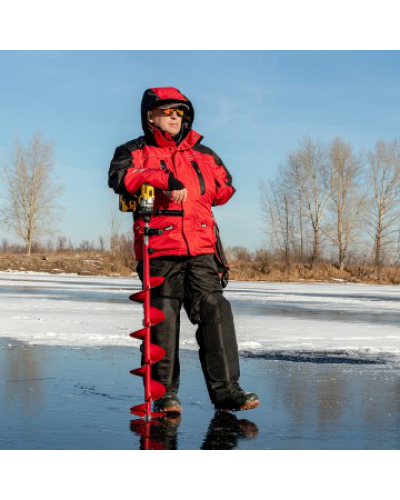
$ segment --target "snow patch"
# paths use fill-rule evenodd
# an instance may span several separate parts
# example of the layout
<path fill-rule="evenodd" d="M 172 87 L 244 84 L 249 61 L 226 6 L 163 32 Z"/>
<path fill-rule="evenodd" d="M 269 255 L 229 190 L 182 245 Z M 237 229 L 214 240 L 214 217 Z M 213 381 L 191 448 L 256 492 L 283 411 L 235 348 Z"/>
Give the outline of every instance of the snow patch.
<path fill-rule="evenodd" d="M 304 352 L 336 352 L 344 350 L 356 353 L 387 353 L 400 357 L 400 287 L 347 283 L 284 283 L 231 281 L 224 294 L 232 303 L 239 349 L 248 352 Z M 143 310 L 141 305 L 128 300 L 129 295 L 142 287 L 137 278 L 116 278 L 9 271 L 0 272 L 0 316 L 0 336 L 37 344 L 69 346 L 74 348 L 85 347 L 117 346 L 138 347 L 140 342 L 129 337 L 129 333 L 142 327 Z M 182 310 L 181 319 L 181 348 L 198 350 L 198 346 L 195 338 L 196 326 L 191 324 Z"/>

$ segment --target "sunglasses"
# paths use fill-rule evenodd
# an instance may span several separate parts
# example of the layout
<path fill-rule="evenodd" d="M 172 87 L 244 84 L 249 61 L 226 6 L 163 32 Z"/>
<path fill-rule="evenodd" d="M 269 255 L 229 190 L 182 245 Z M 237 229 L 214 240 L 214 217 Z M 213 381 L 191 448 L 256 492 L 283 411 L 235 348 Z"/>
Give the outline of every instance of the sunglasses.
<path fill-rule="evenodd" d="M 185 113 L 185 109 L 184 108 L 180 108 L 172 107 L 171 108 L 163 109 L 161 109 L 162 113 L 167 116 L 170 116 L 174 113 L 172 112 L 176 112 L 179 117 L 183 117 Z"/>

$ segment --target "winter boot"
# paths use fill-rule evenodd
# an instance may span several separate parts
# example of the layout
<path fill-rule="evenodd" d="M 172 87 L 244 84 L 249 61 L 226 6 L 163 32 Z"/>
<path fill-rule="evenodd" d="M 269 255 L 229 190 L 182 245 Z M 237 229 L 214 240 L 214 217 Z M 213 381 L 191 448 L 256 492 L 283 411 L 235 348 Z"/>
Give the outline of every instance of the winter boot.
<path fill-rule="evenodd" d="M 180 401 L 177 396 L 174 392 L 169 391 L 161 398 L 155 401 L 154 402 L 153 407 L 154 411 L 160 411 L 165 412 L 171 414 L 175 413 L 176 414 L 180 414 L 182 409 Z"/>
<path fill-rule="evenodd" d="M 216 410 L 227 411 L 239 411 L 251 409 L 258 407 L 260 403 L 259 399 L 256 393 L 250 392 L 245 392 L 239 388 L 234 390 L 227 396 L 221 401 L 215 402 L 215 406 Z"/>

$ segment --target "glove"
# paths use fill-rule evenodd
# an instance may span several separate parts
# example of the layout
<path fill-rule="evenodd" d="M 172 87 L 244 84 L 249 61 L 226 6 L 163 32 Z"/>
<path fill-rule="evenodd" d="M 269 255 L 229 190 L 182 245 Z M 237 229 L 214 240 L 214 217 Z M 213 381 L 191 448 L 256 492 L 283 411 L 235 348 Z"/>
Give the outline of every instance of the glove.
<path fill-rule="evenodd" d="M 171 172 L 168 179 L 168 191 L 183 190 L 185 187 L 178 179 L 177 180 Z"/>

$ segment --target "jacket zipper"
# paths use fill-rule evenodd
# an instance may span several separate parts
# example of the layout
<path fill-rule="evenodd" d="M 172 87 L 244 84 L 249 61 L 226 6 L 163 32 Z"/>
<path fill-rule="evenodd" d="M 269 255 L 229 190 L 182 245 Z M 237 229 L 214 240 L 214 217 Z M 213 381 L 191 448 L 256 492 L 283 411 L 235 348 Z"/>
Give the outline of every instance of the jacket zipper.
<path fill-rule="evenodd" d="M 184 216 L 182 216 L 182 235 L 184 240 L 186 244 L 188 255 L 191 256 L 190 250 L 189 243 L 184 230 L 184 225 L 185 219 L 184 221 Z M 173 171 L 176 177 L 177 177 L 174 155 L 172 155 L 171 158 L 172 161 Z M 182 211 L 184 208 L 183 206 L 184 202 L 181 202 L 180 204 L 181 206 Z"/>
<path fill-rule="evenodd" d="M 197 173 L 200 185 L 200 194 L 203 195 L 205 194 L 205 185 L 203 176 L 199 167 L 196 161 L 191 161 L 191 163 L 196 172 Z"/>

